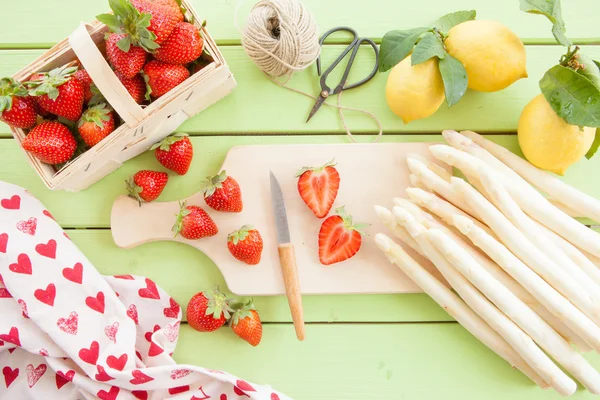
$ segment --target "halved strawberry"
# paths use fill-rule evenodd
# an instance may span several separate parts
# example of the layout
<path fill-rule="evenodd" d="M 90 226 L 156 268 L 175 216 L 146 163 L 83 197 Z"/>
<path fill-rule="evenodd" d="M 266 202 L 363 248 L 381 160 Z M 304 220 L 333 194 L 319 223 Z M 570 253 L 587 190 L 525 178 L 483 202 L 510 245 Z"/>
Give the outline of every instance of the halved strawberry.
<path fill-rule="evenodd" d="M 362 236 L 366 234 L 361 230 L 369 225 L 363 224 L 354 224 L 352 216 L 347 214 L 344 207 L 335 209 L 336 215 L 331 216 L 324 221 L 319 232 L 319 260 L 324 265 L 329 265 L 346 260 L 352 257 L 359 251 L 362 241 Z"/>
<path fill-rule="evenodd" d="M 320 167 L 303 167 L 295 176 L 299 178 L 298 183 L 298 190 L 300 195 L 311 211 L 319 218 L 325 217 L 329 212 L 336 198 L 339 189 L 340 181 L 340 177 L 333 160 Z"/>

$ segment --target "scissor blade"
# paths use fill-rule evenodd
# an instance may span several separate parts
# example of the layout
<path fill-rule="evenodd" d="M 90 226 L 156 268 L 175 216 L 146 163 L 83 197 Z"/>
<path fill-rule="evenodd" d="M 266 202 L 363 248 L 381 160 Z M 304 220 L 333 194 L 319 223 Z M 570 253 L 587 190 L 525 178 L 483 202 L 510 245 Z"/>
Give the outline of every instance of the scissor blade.
<path fill-rule="evenodd" d="M 313 116 L 318 110 L 324 102 L 325 100 L 325 98 L 321 96 L 319 96 L 308 117 L 306 121 L 308 123 Z"/>
<path fill-rule="evenodd" d="M 277 239 L 279 244 L 285 244 L 291 242 L 289 229 L 286 210 L 282 192 L 279 183 L 274 175 L 272 171 L 270 171 L 270 180 L 272 204 L 275 218 Z"/>

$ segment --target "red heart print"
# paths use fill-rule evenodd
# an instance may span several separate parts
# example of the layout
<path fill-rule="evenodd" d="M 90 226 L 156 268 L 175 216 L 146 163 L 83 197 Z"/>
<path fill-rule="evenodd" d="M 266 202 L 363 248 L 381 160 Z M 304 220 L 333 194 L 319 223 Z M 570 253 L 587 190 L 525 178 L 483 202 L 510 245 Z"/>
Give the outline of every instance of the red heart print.
<path fill-rule="evenodd" d="M 99 345 L 97 341 L 93 341 L 91 344 L 89 350 L 88 348 L 84 348 L 80 349 L 79 354 L 79 356 L 81 360 L 90 364 L 95 365 L 98 359 L 99 351 Z"/>
<path fill-rule="evenodd" d="M 279 396 L 275 393 L 271 393 L 270 398 L 272 400 L 280 400 Z"/>
<path fill-rule="evenodd" d="M 142 360 L 142 356 L 140 352 L 136 350 L 136 355 L 139 360 Z"/>
<path fill-rule="evenodd" d="M 18 230 L 26 234 L 28 234 L 34 236 L 36 232 L 37 224 L 37 219 L 34 217 L 32 217 L 27 220 L 24 220 L 17 222 L 16 227 Z"/>
<path fill-rule="evenodd" d="M 34 368 L 33 364 L 28 364 L 26 368 L 27 376 L 27 383 L 30 389 L 31 388 L 32 388 L 44 374 L 46 372 L 47 368 L 46 364 L 41 364 Z"/>
<path fill-rule="evenodd" d="M 66 333 L 73 335 L 77 335 L 78 325 L 78 312 L 72 311 L 67 318 L 59 318 L 57 322 L 57 327 Z"/>
<path fill-rule="evenodd" d="M 12 296 L 9 291 L 5 288 L 0 288 L 0 298 L 12 298 Z"/>
<path fill-rule="evenodd" d="M 14 380 L 18 377 L 19 373 L 19 368 L 12 369 L 11 367 L 7 366 L 5 366 L 2 370 L 4 377 L 6 388 L 8 388 Z"/>
<path fill-rule="evenodd" d="M 180 307 L 178 303 L 172 298 L 171 297 L 169 301 L 170 303 L 170 307 L 164 308 L 163 311 L 164 316 L 169 318 L 177 318 L 180 310 Z"/>
<path fill-rule="evenodd" d="M 184 385 L 186 386 L 182 386 L 171 388 L 168 389 L 169 394 L 173 395 L 185 392 L 190 390 L 190 386 L 188 385 Z"/>
<path fill-rule="evenodd" d="M 55 379 L 57 388 L 58 390 L 62 388 L 63 386 L 69 382 L 72 382 L 75 372 L 74 370 L 69 370 L 65 373 L 61 371 L 57 371 Z"/>
<path fill-rule="evenodd" d="M 137 306 L 136 308 L 135 304 L 130 304 L 128 308 L 126 313 L 135 323 L 137 326 L 139 323 L 138 319 Z"/>
<path fill-rule="evenodd" d="M 69 236 L 66 232 L 63 232 L 64 237 L 65 237 L 70 240 L 71 240 Z"/>
<path fill-rule="evenodd" d="M 222 400 L 227 400 L 227 395 L 223 393 L 223 394 L 220 395 L 219 399 Z"/>
<path fill-rule="evenodd" d="M 0 235 L 0 252 L 2 253 L 6 253 L 7 249 L 8 239 L 9 237 L 7 233 L 3 233 L 1 234 Z"/>
<path fill-rule="evenodd" d="M 97 365 L 97 368 L 98 372 L 95 376 L 96 381 L 102 382 L 106 382 L 115 379 L 115 378 L 109 375 L 108 375 L 102 365 Z"/>
<path fill-rule="evenodd" d="M 48 210 L 43 210 L 43 214 L 52 219 L 55 220 L 55 219 L 52 215 Z"/>
<path fill-rule="evenodd" d="M 164 350 L 159 346 L 152 341 L 150 345 L 150 347 L 148 353 L 149 356 L 156 356 L 164 352 Z"/>
<path fill-rule="evenodd" d="M 27 306 L 24 300 L 20 299 L 17 301 L 21 308 L 23 317 L 25 318 L 29 318 L 28 313 Z"/>
<path fill-rule="evenodd" d="M 144 298 L 155 299 L 160 299 L 160 297 L 156 284 L 151 280 L 147 278 L 145 279 L 146 287 L 147 288 L 143 288 L 139 289 L 138 293 L 140 297 Z"/>
<path fill-rule="evenodd" d="M 125 353 L 118 357 L 118 358 L 112 355 L 108 355 L 106 362 L 108 366 L 109 367 L 119 371 L 122 371 L 126 365 L 126 363 L 128 359 L 128 355 Z"/>
<path fill-rule="evenodd" d="M 131 392 L 133 395 L 133 396 L 140 400 L 146 400 L 148 399 L 148 395 L 147 391 L 139 390 L 134 390 Z"/>
<path fill-rule="evenodd" d="M 101 314 L 103 314 L 105 309 L 105 297 L 103 292 L 99 291 L 95 297 L 93 296 L 88 296 L 85 301 L 86 305 L 90 308 L 100 313 Z"/>
<path fill-rule="evenodd" d="M 11 354 L 15 351 L 16 347 L 10 349 L 8 349 L 9 353 Z"/>
<path fill-rule="evenodd" d="M 114 278 L 126 280 L 134 280 L 134 277 L 131 275 L 115 275 Z"/>
<path fill-rule="evenodd" d="M 112 386 L 109 392 L 105 391 L 106 390 L 101 390 L 97 392 L 97 397 L 101 399 L 102 400 L 116 400 L 118 395 L 120 391 L 120 388 L 116 386 Z"/>
<path fill-rule="evenodd" d="M 133 370 L 132 373 L 133 377 L 130 381 L 131 384 L 135 384 L 136 385 L 146 383 L 151 381 L 155 379 L 145 374 L 139 370 Z"/>
<path fill-rule="evenodd" d="M 41 348 L 38 353 L 40 355 L 46 357 L 49 355 L 48 350 L 47 350 L 43 348 Z"/>
<path fill-rule="evenodd" d="M 17 258 L 17 263 L 9 264 L 9 268 L 12 272 L 31 275 L 32 273 L 32 267 L 30 259 L 27 255 L 22 253 Z"/>
<path fill-rule="evenodd" d="M 251 397 L 239 388 L 236 386 L 233 387 L 235 393 L 239 396 L 242 396 Z"/>
<path fill-rule="evenodd" d="M 81 263 L 76 263 L 72 269 L 67 267 L 62 270 L 62 275 L 68 280 L 75 283 L 81 284 L 82 282 L 83 267 Z"/>
<path fill-rule="evenodd" d="M 190 374 L 193 371 L 186 369 L 176 369 L 172 371 L 170 377 L 174 380 L 182 378 Z"/>
<path fill-rule="evenodd" d="M 203 397 L 198 397 L 194 395 L 190 400 L 205 400 L 210 399 L 211 396 L 208 396 L 204 391 L 201 385 L 198 390 L 202 393 Z"/>
<path fill-rule="evenodd" d="M 0 283 L 2 286 L 6 286 L 4 282 L 4 280 L 1 274 L 0 275 Z"/>
<path fill-rule="evenodd" d="M 153 331 L 146 332 L 144 336 L 146 340 L 146 341 L 151 342 L 152 340 L 152 334 L 160 329 L 160 326 L 158 325 L 154 325 Z"/>
<path fill-rule="evenodd" d="M 114 322 L 113 324 L 109 325 L 104 328 L 105 335 L 114 343 L 116 343 L 116 335 L 118 331 L 119 327 L 119 322 Z"/>
<path fill-rule="evenodd" d="M 56 294 L 56 290 L 55 285 L 51 283 L 52 284 L 49 284 L 45 290 L 41 289 L 36 289 L 34 293 L 35 298 L 39 300 L 41 302 L 50 306 L 53 306 Z"/>
<path fill-rule="evenodd" d="M 50 239 L 46 244 L 41 243 L 41 244 L 36 245 L 35 249 L 37 253 L 43 256 L 48 258 L 55 259 L 56 257 L 56 253 L 57 243 L 54 239 Z"/>
<path fill-rule="evenodd" d="M 14 195 L 9 199 L 3 199 L 0 201 L 0 205 L 5 209 L 14 210 L 18 210 L 20 207 L 21 200 L 20 196 L 16 195 Z"/>
<path fill-rule="evenodd" d="M 0 340 L 14 344 L 18 346 L 21 346 L 21 344 L 19 336 L 19 332 L 17 327 L 11 327 L 8 334 L 0 334 Z"/>
<path fill-rule="evenodd" d="M 250 384 L 242 380 L 237 380 L 236 382 L 236 386 L 240 389 L 244 391 L 256 391 Z"/>

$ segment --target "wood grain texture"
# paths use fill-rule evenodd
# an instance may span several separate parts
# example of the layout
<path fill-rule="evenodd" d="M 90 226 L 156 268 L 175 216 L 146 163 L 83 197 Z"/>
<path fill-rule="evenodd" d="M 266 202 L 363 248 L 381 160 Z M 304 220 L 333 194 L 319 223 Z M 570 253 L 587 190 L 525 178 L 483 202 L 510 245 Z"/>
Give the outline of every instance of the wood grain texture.
<path fill-rule="evenodd" d="M 291 242 L 278 245 L 278 250 L 286 294 L 288 301 L 297 339 L 302 342 L 305 338 L 305 330 L 304 315 L 302 301 L 302 296 L 294 246 Z"/>
<path fill-rule="evenodd" d="M 309 123 L 304 123 L 315 101 L 281 88 L 271 82 L 248 58 L 240 46 L 221 47 L 224 56 L 239 85 L 230 95 L 184 123 L 179 129 L 191 134 L 210 135 L 226 133 L 245 134 L 340 134 L 345 132 L 336 110 L 330 107 L 323 107 Z M 404 125 L 400 118 L 390 111 L 384 96 L 387 73 L 379 73 L 373 80 L 358 88 L 343 93 L 342 105 L 367 109 L 380 118 L 385 134 L 402 133 L 425 133 L 440 132 L 444 129 L 467 129 L 485 132 L 514 132 L 523 107 L 539 92 L 538 82 L 548 68 L 554 65 L 564 51 L 560 46 L 527 46 L 527 65 L 529 78 L 520 80 L 506 89 L 495 93 L 482 93 L 469 90 L 461 101 L 450 109 L 444 103 L 436 113 L 430 117 Z M 10 51 L 0 51 L 0 76 L 12 74 L 40 53 L 33 50 Z M 289 82 L 290 86 L 315 95 L 320 91 L 315 66 L 299 73 Z M 359 80 L 370 72 L 374 62 L 372 52 L 365 48 L 360 50 L 353 66 L 349 81 Z M 345 117 L 352 132 L 372 134 L 377 131 L 375 123 L 361 113 L 345 112 Z M 326 46 L 323 52 L 325 65 L 339 55 L 342 46 Z M 600 58 L 600 46 L 584 46 L 581 51 L 596 59 Z M 0 136 L 10 136 L 8 129 L 4 124 L 0 124 Z M 332 73 L 330 81 L 337 82 L 338 76 Z M 336 73 L 341 74 L 344 68 L 340 68 Z M 337 99 L 330 99 L 334 104 Z"/>
<path fill-rule="evenodd" d="M 332 324 L 307 325 L 307 341 L 301 342 L 295 341 L 292 325 L 268 325 L 264 327 L 262 343 L 255 349 L 240 340 L 229 330 L 206 334 L 196 332 L 187 326 L 182 327 L 179 344 L 174 356 L 177 361 L 198 364 L 209 368 L 225 370 L 251 381 L 268 384 L 298 400 L 419 400 L 436 399 L 459 400 L 484 399 L 546 400 L 563 399 L 556 392 L 542 390 L 479 342 L 458 324 L 430 324 Z M 581 400 L 598 398 L 581 387 L 570 399 Z M 596 354 L 585 354 L 595 368 L 600 368 L 600 356 Z M 226 358 L 225 353 L 237 355 Z"/>
<path fill-rule="evenodd" d="M 426 7 L 423 2 L 373 0 L 366 4 L 352 3 L 351 7 L 346 0 L 303 0 L 315 18 L 321 31 L 340 25 L 349 25 L 356 29 L 361 35 L 379 39 L 389 30 L 427 26 L 446 13 L 467 9 L 477 9 L 478 19 L 492 19 L 502 22 L 528 42 L 541 43 L 554 43 L 549 22 L 542 17 L 530 15 L 521 12 L 517 1 L 507 2 L 492 0 L 470 0 L 438 1 Z M 97 14 L 109 11 L 106 1 L 88 0 L 60 0 L 60 8 L 52 1 L 27 0 L 9 1 L 4 0 L 2 5 L 3 15 L 27 15 L 27 24 L 20 18 L 6 18 L 3 23 L 0 48 L 49 47 L 70 34 L 80 21 L 91 21 Z M 233 9 L 240 0 L 211 0 L 207 1 L 193 0 L 193 5 L 200 17 L 207 20 L 209 30 L 220 44 L 239 44 L 239 34 L 233 22 Z M 596 28 L 598 6 L 596 0 L 570 0 L 563 2 L 563 14 L 570 37 L 578 42 L 587 42 L 592 38 L 599 39 L 600 35 Z M 239 12 L 241 26 L 255 1 L 245 1 Z"/>

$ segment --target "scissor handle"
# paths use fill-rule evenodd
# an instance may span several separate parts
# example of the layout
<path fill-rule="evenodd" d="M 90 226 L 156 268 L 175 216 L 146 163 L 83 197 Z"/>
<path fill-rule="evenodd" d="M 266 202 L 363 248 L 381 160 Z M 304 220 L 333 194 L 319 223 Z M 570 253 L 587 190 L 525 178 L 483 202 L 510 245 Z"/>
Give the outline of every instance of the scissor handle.
<path fill-rule="evenodd" d="M 332 34 L 336 32 L 343 31 L 347 31 L 353 35 L 353 39 L 351 43 L 328 69 L 328 71 L 333 70 L 332 66 L 335 67 L 343 58 L 350 50 L 357 40 L 358 36 L 357 32 L 353 29 L 349 27 L 345 26 L 339 26 L 341 27 L 336 27 L 329 30 L 322 35 L 319 41 L 319 45 L 322 46 L 325 40 Z M 317 70 L 319 77 L 321 74 L 321 55 L 319 55 L 317 59 Z"/>
<path fill-rule="evenodd" d="M 344 74 L 340 83 L 333 92 L 336 94 L 340 92 L 340 91 L 347 90 L 357 87 L 365 83 L 374 77 L 378 70 L 379 64 L 379 54 L 377 46 L 371 39 L 367 38 L 359 38 L 354 45 L 354 48 L 347 65 Z M 373 69 L 368 76 L 357 82 L 353 83 L 349 85 L 345 85 L 352 65 L 355 57 L 362 43 L 367 42 L 373 48 L 375 57 L 375 64 Z"/>

